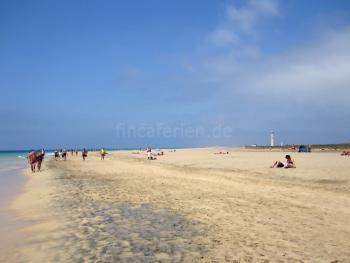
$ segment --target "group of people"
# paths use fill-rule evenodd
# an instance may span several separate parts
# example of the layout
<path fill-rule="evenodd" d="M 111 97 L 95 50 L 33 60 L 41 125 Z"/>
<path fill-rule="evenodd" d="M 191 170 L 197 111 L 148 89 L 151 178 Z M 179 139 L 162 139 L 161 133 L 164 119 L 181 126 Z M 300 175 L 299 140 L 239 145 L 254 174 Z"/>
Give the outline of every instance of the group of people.
<path fill-rule="evenodd" d="M 153 154 L 152 152 L 152 148 L 150 147 L 148 147 L 145 149 L 147 154 L 147 159 L 150 160 L 156 160 L 157 158 L 153 156 L 163 156 L 164 154 L 164 152 L 163 151 Z"/>
<path fill-rule="evenodd" d="M 60 156 L 65 162 L 66 160 L 68 155 L 68 151 L 66 149 L 62 149 L 60 150 L 55 150 L 54 153 L 55 160 L 59 160 Z M 83 161 L 85 161 L 88 155 L 88 151 L 85 147 L 82 151 L 82 155 Z M 103 148 L 100 150 L 101 160 L 104 160 L 105 156 L 106 156 L 107 152 L 105 148 Z M 71 154 L 71 156 L 78 156 L 78 151 L 77 149 L 73 150 L 74 149 L 70 150 Z"/>
<path fill-rule="evenodd" d="M 42 150 L 38 151 L 33 150 L 28 153 L 27 158 L 31 168 L 31 172 L 35 172 L 36 168 L 40 172 L 42 162 L 44 161 L 45 152 L 43 148 Z M 285 156 L 286 162 L 277 161 L 269 168 L 296 168 L 295 162 L 290 155 Z M 54 153 L 55 160 L 57 160 L 61 157 L 65 162 L 67 158 L 67 149 L 62 149 L 60 150 L 55 150 Z M 146 148 L 147 156 L 147 160 L 156 160 L 157 158 L 152 154 L 152 150 L 151 146 Z M 106 148 L 102 148 L 100 151 L 101 160 L 103 160 L 107 154 Z M 82 157 L 84 162 L 88 155 L 88 151 L 84 148 L 82 151 Z M 72 156 L 75 154 L 76 157 L 78 154 L 78 150 L 72 150 L 70 151 Z M 342 155 L 350 155 L 350 152 L 343 151 Z M 154 155 L 163 156 L 165 152 L 161 152 Z M 229 154 L 229 152 L 214 153 L 217 154 Z"/>
<path fill-rule="evenodd" d="M 36 168 L 38 172 L 39 171 L 41 170 L 41 166 L 44 159 L 45 153 L 44 149 L 38 151 L 32 150 L 28 153 L 27 158 L 29 164 L 32 172 L 34 173 L 36 170 Z"/>
<path fill-rule="evenodd" d="M 55 150 L 54 153 L 55 160 L 58 160 L 60 157 L 66 161 L 68 153 L 69 152 L 65 149 L 61 149 L 59 150 Z M 75 154 L 76 157 L 78 155 L 78 151 L 76 148 L 75 150 L 71 149 L 70 152 L 71 152 L 71 156 L 73 156 Z"/>
<path fill-rule="evenodd" d="M 296 165 L 294 160 L 290 155 L 286 155 L 285 158 L 286 159 L 285 163 L 284 163 L 280 161 L 276 161 L 270 168 L 287 168 L 285 169 L 292 168 L 296 168 Z M 157 158 L 152 154 L 152 150 L 151 147 L 147 147 L 146 149 L 147 155 L 147 159 L 150 160 L 156 160 Z M 216 154 L 229 154 L 229 152 L 225 152 L 219 151 L 221 152 L 213 153 Z M 161 152 L 155 155 L 159 156 L 164 155 L 164 154 L 165 153 Z M 349 154 L 350 156 L 350 151 Z"/>
<path fill-rule="evenodd" d="M 59 150 L 55 150 L 54 154 L 55 160 L 59 160 L 60 156 L 64 161 L 66 161 L 68 153 L 66 149 L 63 149 Z M 107 154 L 107 152 L 105 148 L 103 148 L 100 150 L 101 160 L 105 160 L 104 159 Z M 85 161 L 88 155 L 88 150 L 84 148 L 82 151 L 82 157 L 84 161 Z M 70 151 L 72 156 L 78 156 L 78 152 L 77 148 L 76 150 L 71 149 L 73 150 Z"/>
<path fill-rule="evenodd" d="M 45 154 L 45 152 L 43 149 L 38 151 L 32 150 L 27 154 L 27 159 L 30 166 L 32 172 L 39 171 L 40 171 L 42 162 L 43 162 Z M 59 150 L 55 150 L 54 153 L 54 157 L 56 161 L 60 159 L 66 161 L 70 151 L 71 155 L 72 156 L 78 156 L 78 150 L 76 149 L 74 150 L 72 149 L 68 151 L 65 149 L 61 149 Z M 105 156 L 108 154 L 105 148 L 102 148 L 100 151 L 101 160 L 104 160 Z M 82 151 L 82 157 L 84 161 L 85 161 L 88 155 L 88 150 L 84 148 Z"/>

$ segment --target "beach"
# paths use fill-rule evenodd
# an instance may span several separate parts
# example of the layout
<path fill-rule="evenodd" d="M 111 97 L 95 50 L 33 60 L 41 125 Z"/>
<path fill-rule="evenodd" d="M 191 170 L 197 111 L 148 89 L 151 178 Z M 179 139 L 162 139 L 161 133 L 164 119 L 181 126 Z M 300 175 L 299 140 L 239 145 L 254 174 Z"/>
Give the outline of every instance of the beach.
<path fill-rule="evenodd" d="M 147 160 L 146 152 L 120 151 L 110 152 L 102 162 L 98 153 L 90 153 L 84 162 L 80 156 L 68 156 L 67 161 L 45 160 L 42 172 L 33 174 L 26 170 L 27 181 L 24 189 L 10 207 L 22 219 L 32 223 L 23 230 L 26 236 L 23 244 L 1 258 L 1 262 L 350 262 L 350 157 L 340 156 L 339 152 L 323 152 L 301 153 L 263 150 L 259 151 L 236 148 L 200 148 L 192 149 L 163 150 L 165 156 L 157 156 L 157 160 Z M 282 161 L 286 154 L 291 154 L 297 165 L 297 169 L 269 169 L 275 160 Z M 214 154 L 221 151 L 230 154 Z"/>

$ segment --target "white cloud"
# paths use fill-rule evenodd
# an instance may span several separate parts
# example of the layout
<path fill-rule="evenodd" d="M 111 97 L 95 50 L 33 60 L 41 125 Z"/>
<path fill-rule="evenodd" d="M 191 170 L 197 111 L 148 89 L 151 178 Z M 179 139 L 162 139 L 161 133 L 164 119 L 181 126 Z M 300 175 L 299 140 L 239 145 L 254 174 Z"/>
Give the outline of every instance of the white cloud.
<path fill-rule="evenodd" d="M 273 0 L 249 0 L 245 6 L 239 7 L 232 5 L 228 6 L 225 11 L 223 22 L 210 34 L 209 38 L 213 44 L 220 46 L 234 44 L 238 44 L 242 34 L 250 34 L 254 33 L 254 28 L 259 21 L 264 18 L 278 16 L 279 12 L 277 1 Z"/>
<path fill-rule="evenodd" d="M 237 43 L 239 40 L 238 36 L 233 32 L 231 30 L 223 29 L 218 29 L 210 35 L 210 38 L 213 43 L 219 46 Z"/>
<path fill-rule="evenodd" d="M 212 40 L 216 47 L 222 46 L 209 54 L 203 54 L 201 60 L 191 63 L 191 75 L 199 81 L 205 90 L 205 82 L 209 88 L 215 87 L 217 92 L 224 95 L 223 100 L 231 98 L 239 102 L 246 101 L 283 101 L 287 104 L 300 103 L 300 105 L 316 105 L 322 108 L 330 105 L 342 109 L 350 109 L 350 27 L 331 32 L 323 28 L 324 33 L 314 38 L 314 40 L 277 53 L 265 53 L 259 46 L 258 41 L 250 42 L 249 38 L 243 39 L 242 35 L 252 30 L 260 18 L 267 16 L 279 16 L 279 7 L 276 1 L 268 0 L 269 1 L 251 0 L 245 5 L 239 8 L 233 6 L 227 7 L 225 19 L 226 23 L 222 23 L 212 35 Z M 228 29 L 228 25 L 233 26 Z"/>
<path fill-rule="evenodd" d="M 350 28 L 348 28 L 337 32 L 329 33 L 309 44 L 278 54 L 266 56 L 253 48 L 246 52 L 235 49 L 221 56 L 208 57 L 201 63 L 200 68 L 197 72 L 201 72 L 201 79 L 206 79 L 209 83 L 217 82 L 217 86 L 222 88 L 226 92 L 227 96 L 237 96 L 237 92 L 243 96 L 258 98 L 261 96 L 265 98 L 284 100 L 288 103 L 297 102 L 305 102 L 313 104 L 326 105 L 331 105 L 350 108 Z"/>
<path fill-rule="evenodd" d="M 254 11 L 255 9 L 257 13 L 264 15 L 270 15 L 274 16 L 279 15 L 279 8 L 277 2 L 274 0 L 251 0 L 249 4 Z"/>
<path fill-rule="evenodd" d="M 260 66 L 265 68 L 255 80 L 257 82 L 252 86 L 259 93 L 264 92 L 284 96 L 286 99 L 299 101 L 308 100 L 312 103 L 339 104 L 344 105 L 349 104 L 350 92 L 350 30 L 348 29 L 341 32 L 331 34 L 319 40 L 305 48 L 300 48 L 286 55 L 281 55 L 273 58 L 274 62 L 270 67 L 264 63 Z"/>
<path fill-rule="evenodd" d="M 230 24 L 231 30 L 241 31 L 246 32 L 246 33 L 251 31 L 257 19 L 257 15 L 256 10 L 249 8 L 250 7 L 246 8 L 239 9 L 234 6 L 229 6 L 226 11 L 227 15 L 227 19 Z"/>

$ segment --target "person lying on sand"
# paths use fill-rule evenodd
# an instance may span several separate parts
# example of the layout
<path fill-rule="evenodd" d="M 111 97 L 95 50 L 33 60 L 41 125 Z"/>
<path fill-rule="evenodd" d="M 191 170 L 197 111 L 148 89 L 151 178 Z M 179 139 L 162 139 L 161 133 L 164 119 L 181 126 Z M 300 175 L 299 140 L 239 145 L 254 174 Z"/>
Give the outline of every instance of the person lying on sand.
<path fill-rule="evenodd" d="M 229 154 L 229 152 L 223 152 L 219 151 L 221 152 L 213 153 L 216 154 Z"/>
<path fill-rule="evenodd" d="M 350 151 L 343 151 L 341 154 L 341 156 L 348 156 L 346 155 L 350 156 Z"/>
<path fill-rule="evenodd" d="M 296 168 L 295 162 L 291 157 L 290 155 L 286 155 L 285 158 L 286 158 L 286 162 L 285 164 L 281 163 L 283 162 L 277 161 L 269 168 Z"/>

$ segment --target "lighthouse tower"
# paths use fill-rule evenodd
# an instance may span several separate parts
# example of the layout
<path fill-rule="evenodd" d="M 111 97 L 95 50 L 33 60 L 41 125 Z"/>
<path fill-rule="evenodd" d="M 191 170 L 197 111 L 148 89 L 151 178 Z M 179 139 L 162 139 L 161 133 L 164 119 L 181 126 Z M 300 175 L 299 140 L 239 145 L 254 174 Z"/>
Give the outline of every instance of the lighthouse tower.
<path fill-rule="evenodd" d="M 271 130 L 270 139 L 270 145 L 271 147 L 275 146 L 275 133 L 274 129 Z"/>

